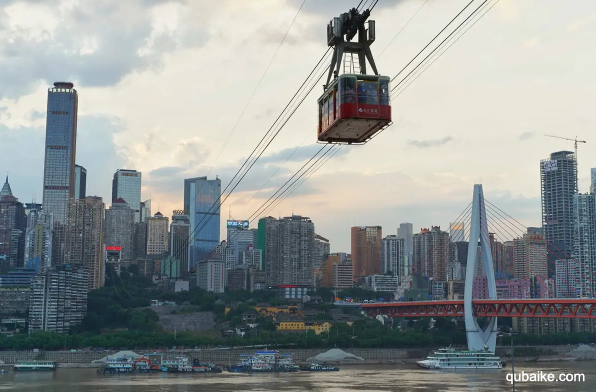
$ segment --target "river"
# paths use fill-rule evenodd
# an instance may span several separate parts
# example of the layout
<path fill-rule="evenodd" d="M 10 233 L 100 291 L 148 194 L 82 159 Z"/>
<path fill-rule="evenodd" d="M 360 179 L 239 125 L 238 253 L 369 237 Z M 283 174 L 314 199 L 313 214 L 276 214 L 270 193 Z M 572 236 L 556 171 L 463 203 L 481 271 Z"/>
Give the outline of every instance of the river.
<path fill-rule="evenodd" d="M 0 374 L 0 391 L 39 392 L 204 392 L 274 391 L 345 392 L 351 391 L 368 392 L 388 391 L 399 392 L 477 391 L 482 392 L 511 391 L 511 385 L 506 379 L 506 374 L 512 370 L 509 366 L 503 370 L 477 372 L 469 371 L 431 371 L 420 369 L 412 365 L 373 365 L 359 366 L 352 365 L 343 367 L 339 372 L 306 372 L 274 374 L 196 374 L 192 375 L 163 373 L 143 375 L 98 375 L 95 369 L 76 369 L 60 368 L 54 372 L 27 372 Z M 585 373 L 585 382 L 566 382 L 540 383 L 522 382 L 516 383 L 516 391 L 540 391 L 591 392 L 596 391 L 596 375 L 595 362 L 559 362 L 557 363 L 544 363 L 520 364 L 515 366 L 516 373 L 524 372 L 529 373 L 540 371 L 557 375 L 561 373 Z"/>

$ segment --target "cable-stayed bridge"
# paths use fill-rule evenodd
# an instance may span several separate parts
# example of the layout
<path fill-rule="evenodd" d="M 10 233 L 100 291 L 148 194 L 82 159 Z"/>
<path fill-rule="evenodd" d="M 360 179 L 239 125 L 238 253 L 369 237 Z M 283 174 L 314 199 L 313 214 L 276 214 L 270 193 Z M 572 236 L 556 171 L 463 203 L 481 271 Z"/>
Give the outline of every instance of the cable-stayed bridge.
<path fill-rule="evenodd" d="M 417 258 L 412 272 L 423 275 L 429 272 L 440 280 L 459 276 L 459 287 L 463 286 L 463 299 L 447 300 L 443 298 L 432 300 L 435 289 L 433 285 L 448 284 L 428 279 L 430 300 L 409 298 L 399 302 L 364 303 L 359 306 L 371 316 L 384 315 L 391 317 L 464 317 L 470 350 L 480 350 L 487 346 L 493 351 L 496 343 L 497 317 L 578 318 L 587 319 L 596 318 L 596 298 L 594 298 L 593 263 L 585 254 L 575 257 L 567 255 L 547 244 L 543 236 L 535 230 L 525 228 L 520 223 L 484 198 L 482 185 L 476 184 L 474 188 L 473 201 L 456 220 L 461 242 L 468 238 L 467 254 L 459 257 L 460 263 L 466 265 L 461 268 L 454 259 L 452 243 L 447 249 L 437 241 L 426 247 L 426 253 Z M 488 317 L 488 326 L 482 329 L 477 322 L 480 317 Z M 465 280 L 462 281 L 458 268 L 465 271 Z"/>

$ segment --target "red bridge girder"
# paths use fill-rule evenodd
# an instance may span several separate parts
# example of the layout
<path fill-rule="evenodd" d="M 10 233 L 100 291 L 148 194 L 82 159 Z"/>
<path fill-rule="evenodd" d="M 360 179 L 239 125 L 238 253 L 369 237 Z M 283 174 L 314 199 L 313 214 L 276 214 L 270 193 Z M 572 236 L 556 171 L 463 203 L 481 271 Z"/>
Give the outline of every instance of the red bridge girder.
<path fill-rule="evenodd" d="M 484 300 L 473 300 L 473 309 L 476 317 L 527 317 L 550 318 L 596 318 L 596 299 L 547 299 L 509 300 Z M 370 316 L 385 315 L 392 317 L 464 317 L 464 305 L 462 300 L 455 301 L 423 301 L 365 304 L 361 305 L 362 310 L 367 312 Z"/>

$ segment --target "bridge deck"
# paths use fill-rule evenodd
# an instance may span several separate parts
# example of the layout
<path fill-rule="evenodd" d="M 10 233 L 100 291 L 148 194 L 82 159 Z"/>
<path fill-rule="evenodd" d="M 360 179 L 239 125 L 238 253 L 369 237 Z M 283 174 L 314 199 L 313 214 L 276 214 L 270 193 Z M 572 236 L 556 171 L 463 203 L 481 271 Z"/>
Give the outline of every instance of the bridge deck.
<path fill-rule="evenodd" d="M 548 299 L 506 300 L 500 299 L 494 300 L 485 299 L 472 301 L 475 317 L 528 317 L 551 318 L 596 318 L 596 299 Z M 464 317 L 464 300 L 455 301 L 420 301 L 362 304 L 361 308 L 372 316 L 385 315 L 392 317 Z"/>

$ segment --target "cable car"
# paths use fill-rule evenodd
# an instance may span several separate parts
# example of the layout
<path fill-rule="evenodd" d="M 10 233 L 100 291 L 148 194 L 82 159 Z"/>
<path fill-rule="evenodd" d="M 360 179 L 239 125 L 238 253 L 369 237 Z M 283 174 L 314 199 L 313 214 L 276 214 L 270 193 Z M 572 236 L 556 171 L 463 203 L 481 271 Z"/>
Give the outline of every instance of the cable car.
<path fill-rule="evenodd" d="M 333 81 L 328 89 L 318 100 L 319 111 L 318 138 L 319 142 L 334 143 L 363 144 L 374 135 L 391 124 L 391 110 L 389 92 L 389 86 L 390 78 L 385 76 L 350 74 L 343 74 Z"/>
<path fill-rule="evenodd" d="M 370 14 L 370 9 L 361 13 L 354 8 L 331 21 L 327 28 L 328 44 L 334 51 L 323 95 L 318 100 L 318 141 L 322 143 L 364 144 L 376 134 L 392 124 L 390 98 L 390 77 L 379 75 L 370 48 L 375 39 L 375 25 L 373 19 L 365 23 Z M 367 59 L 375 75 L 366 74 Z M 344 74 L 338 75 L 342 61 L 344 65 Z M 353 61 L 353 54 L 357 54 L 358 64 Z M 358 34 L 358 42 L 350 41 Z M 344 55 L 349 53 L 350 57 L 346 56 L 344 61 Z M 330 80 L 333 73 L 334 79 Z"/>

